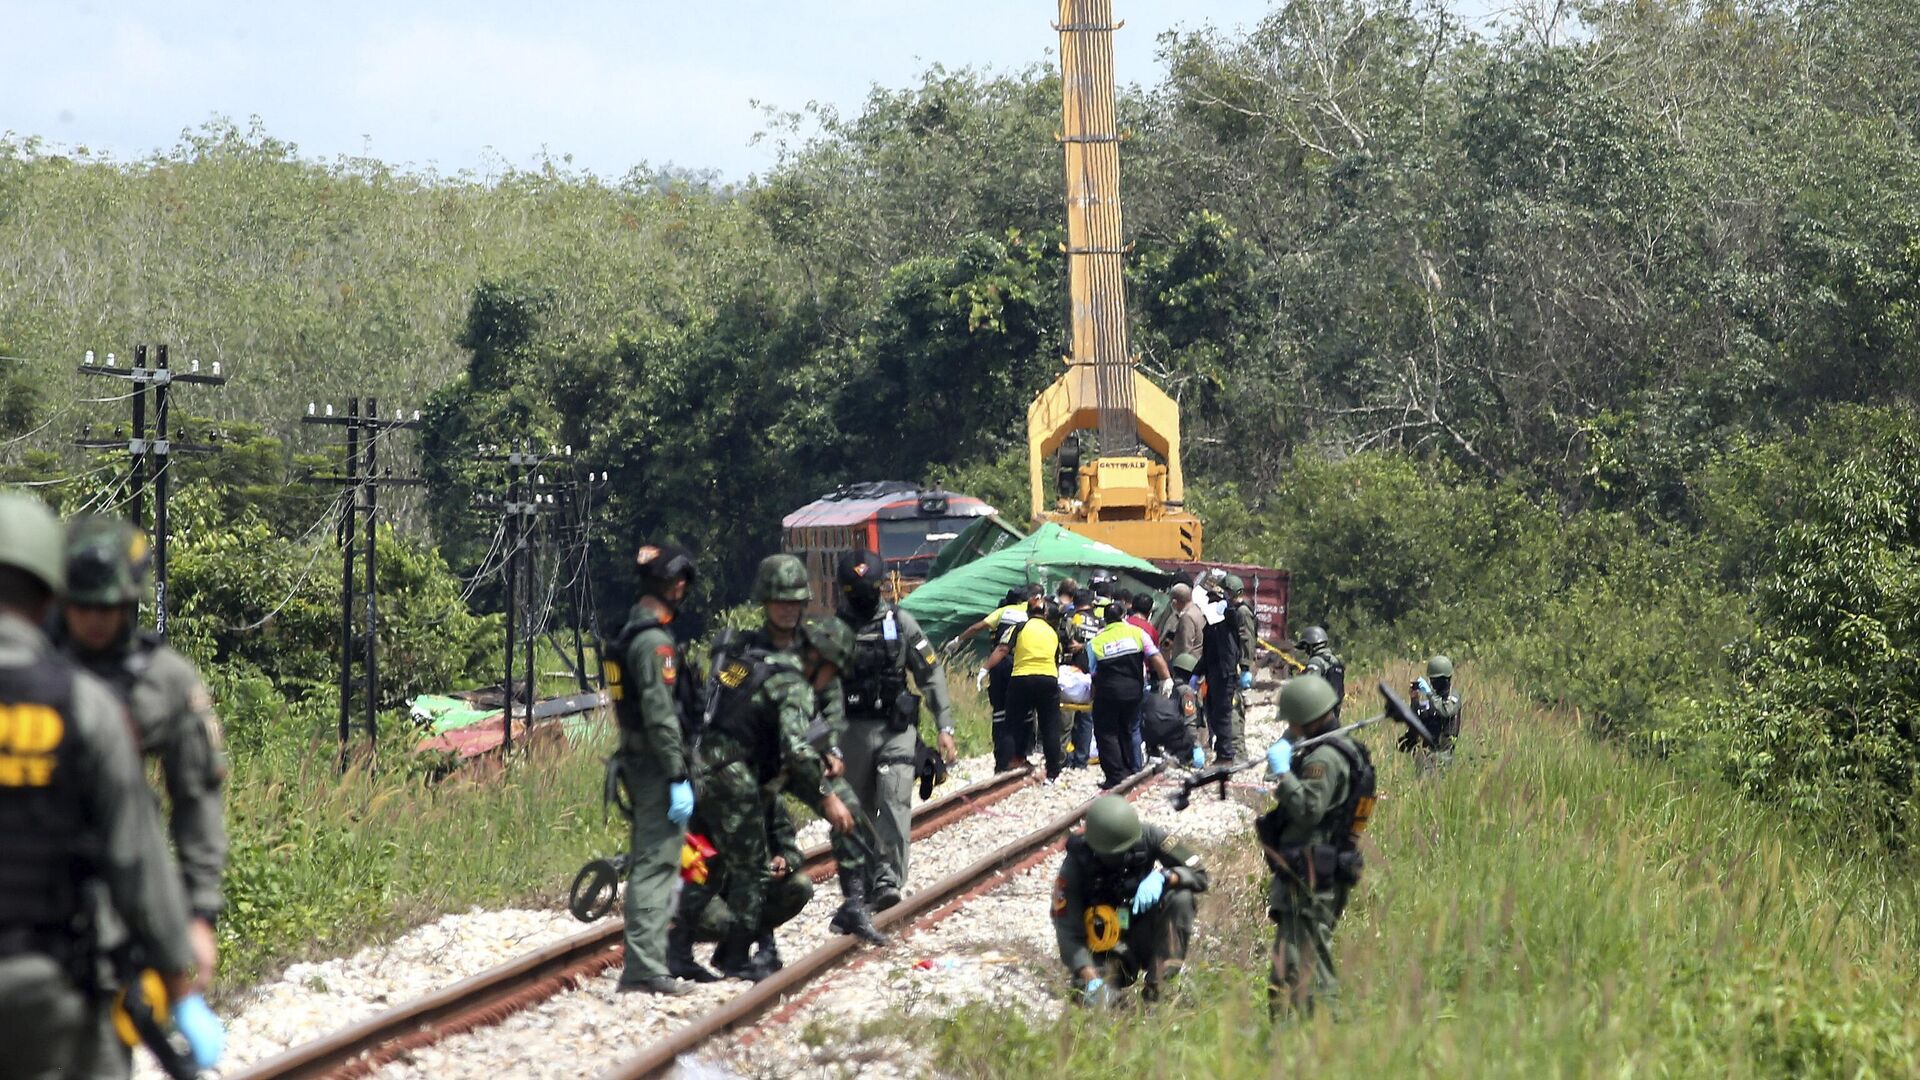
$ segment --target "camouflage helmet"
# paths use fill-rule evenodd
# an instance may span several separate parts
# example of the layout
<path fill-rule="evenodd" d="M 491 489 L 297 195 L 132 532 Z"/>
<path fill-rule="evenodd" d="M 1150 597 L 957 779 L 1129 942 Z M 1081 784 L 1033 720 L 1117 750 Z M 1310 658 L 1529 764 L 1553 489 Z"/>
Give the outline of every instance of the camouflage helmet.
<path fill-rule="evenodd" d="M 1340 703 L 1339 696 L 1330 683 L 1319 675 L 1309 673 L 1292 678 L 1282 687 L 1278 701 L 1279 716 L 1293 729 L 1303 729 L 1331 713 Z"/>
<path fill-rule="evenodd" d="M 1315 625 L 1306 629 L 1297 640 L 1297 647 L 1310 650 L 1316 647 L 1329 644 L 1329 637 L 1327 632 L 1323 627 Z"/>
<path fill-rule="evenodd" d="M 86 606 L 109 607 L 137 604 L 145 598 L 153 555 L 146 533 L 124 520 L 100 515 L 90 515 L 75 520 L 69 525 L 66 546 L 67 602 Z"/>
<path fill-rule="evenodd" d="M 1436 655 L 1427 660 L 1426 674 L 1429 679 L 1450 678 L 1454 675 L 1454 665 L 1450 658 L 1444 655 Z"/>
<path fill-rule="evenodd" d="M 817 652 L 822 662 L 831 664 L 841 671 L 846 671 L 850 666 L 855 646 L 854 632 L 838 616 L 812 616 L 803 621 L 800 631 L 801 640 Z"/>
<path fill-rule="evenodd" d="M 808 601 L 811 597 L 805 565 L 797 556 L 782 553 L 768 556 L 759 564 L 752 591 L 752 599 L 756 603 Z"/>
<path fill-rule="evenodd" d="M 1097 798 L 1090 806 L 1085 817 L 1085 834 L 1088 845 L 1098 854 L 1114 855 L 1124 851 L 1140 841 L 1144 832 L 1138 815 L 1132 804 L 1121 796 L 1108 794 Z"/>
<path fill-rule="evenodd" d="M 1239 576 L 1232 574 L 1227 574 L 1224 580 L 1224 584 L 1227 591 L 1230 595 L 1245 592 L 1245 583 Z"/>
<path fill-rule="evenodd" d="M 28 574 L 57 595 L 65 591 L 66 563 L 64 548 L 64 528 L 60 521 L 38 498 L 24 493 L 0 491 L 0 566 L 9 566 Z"/>

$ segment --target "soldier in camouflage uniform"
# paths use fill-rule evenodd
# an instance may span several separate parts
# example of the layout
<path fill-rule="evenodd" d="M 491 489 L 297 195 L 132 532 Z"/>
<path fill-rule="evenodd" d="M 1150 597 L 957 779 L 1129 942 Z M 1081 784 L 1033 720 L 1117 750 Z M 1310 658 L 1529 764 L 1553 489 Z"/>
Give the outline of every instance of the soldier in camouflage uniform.
<path fill-rule="evenodd" d="M 909 691 L 908 675 L 931 707 L 938 735 L 938 750 L 948 763 L 958 758 L 944 672 L 932 646 L 912 616 L 880 595 L 887 568 L 877 554 L 863 549 L 844 554 L 836 567 L 839 590 L 838 617 L 855 632 L 855 648 L 850 669 L 842 674 L 847 722 L 838 745 L 845 751 L 846 777 L 862 806 L 872 814 L 880 839 L 880 850 L 900 886 L 907 882 L 911 827 L 911 798 L 919 736 L 920 699 Z"/>
<path fill-rule="evenodd" d="M 769 883 L 771 855 L 766 827 L 768 801 L 788 792 L 825 818 L 836 833 L 851 833 L 856 811 L 828 787 L 826 761 L 811 741 L 818 692 L 829 686 L 852 652 L 851 633 L 836 619 L 801 620 L 808 597 L 804 565 L 788 554 L 762 560 L 753 593 L 767 614 L 755 644 L 717 656 L 701 749 L 701 811 L 696 826 L 717 848 L 724 894 L 733 924 L 713 958 L 722 975 L 756 981 L 772 974 L 771 956 L 754 952 Z M 834 918 L 832 928 L 883 944 L 886 939 L 873 927 L 865 903 L 865 867 L 841 874 L 845 902 Z M 706 906 L 720 892 L 712 876 L 707 884 L 683 888 L 679 918 L 682 925 L 699 926 Z"/>
<path fill-rule="evenodd" d="M 103 1047 L 97 1035 L 107 1026 L 112 997 L 100 979 L 99 922 L 110 920 L 145 966 L 159 974 L 173 1007 L 174 1027 L 188 1038 L 198 1065 L 209 1069 L 219 1058 L 220 1027 L 194 989 L 194 959 L 187 932 L 187 903 L 177 868 L 169 861 L 130 720 L 112 690 L 59 656 L 40 629 L 65 584 L 64 530 L 45 505 L 30 497 L 0 492 L 0 1048 L 0 1073 L 39 1080 L 124 1073 L 129 1063 L 124 1046 Z"/>
<path fill-rule="evenodd" d="M 1142 997 L 1157 1000 L 1163 986 L 1181 972 L 1194 924 L 1196 895 L 1208 889 L 1208 874 L 1198 855 L 1163 827 L 1142 823 L 1131 803 L 1116 794 L 1099 797 L 1088 810 L 1084 832 L 1071 835 L 1054 886 L 1050 910 L 1060 957 L 1071 976 L 1077 998 L 1083 1005 L 1111 1004 L 1112 990 L 1143 982 Z"/>
<path fill-rule="evenodd" d="M 1460 700 L 1452 694 L 1453 662 L 1446 655 L 1435 655 L 1428 660 L 1425 677 L 1415 681 L 1412 687 L 1415 714 L 1434 737 L 1434 745 L 1429 747 L 1410 730 L 1402 736 L 1398 744 L 1400 751 L 1413 753 L 1416 769 L 1420 774 L 1443 769 L 1451 762 L 1452 750 L 1460 729 Z"/>
<path fill-rule="evenodd" d="M 768 885 L 756 934 L 755 960 L 774 972 L 783 966 L 774 936 L 776 929 L 800 915 L 814 895 L 814 882 L 802 869 L 803 859 L 793 821 L 785 801 L 778 798 L 767 800 L 765 826 L 770 860 L 768 866 Z M 712 875 L 726 873 L 724 865 L 710 868 L 708 883 L 713 894 L 698 917 L 693 936 L 698 942 L 723 942 L 732 932 L 736 922 L 725 900 L 726 883 L 714 881 Z"/>
<path fill-rule="evenodd" d="M 1316 1002 L 1335 1003 L 1339 989 L 1330 939 L 1362 866 L 1351 842 L 1356 808 L 1352 797 L 1357 790 L 1372 795 L 1371 766 L 1363 747 L 1344 736 L 1314 746 L 1295 768 L 1292 744 L 1333 730 L 1338 699 L 1330 683 L 1311 672 L 1287 681 L 1279 697 L 1279 714 L 1288 723 L 1288 735 L 1267 749 L 1269 775 L 1275 777 L 1275 808 L 1259 822 L 1259 836 L 1273 876 L 1269 894 L 1269 917 L 1276 925 L 1270 972 L 1270 1006 L 1277 1015 L 1294 1010 L 1311 1011 Z"/>
<path fill-rule="evenodd" d="M 623 904 L 625 926 L 620 990 L 672 995 L 687 992 L 669 968 L 669 945 L 682 945 L 691 952 L 691 931 L 674 930 L 680 940 L 668 941 L 673 882 L 677 876 L 685 826 L 694 812 L 693 761 L 688 737 L 697 708 L 698 673 L 690 668 L 671 625 L 697 574 L 691 553 L 676 545 L 642 545 L 635 557 L 642 591 L 619 637 L 603 651 L 606 680 L 620 730 L 620 744 L 609 762 L 609 786 L 619 784 L 626 793 L 623 807 L 630 815 L 630 863 Z"/>
<path fill-rule="evenodd" d="M 228 848 L 224 824 L 222 790 L 227 771 L 220 730 L 209 693 L 192 663 L 153 634 L 135 628 L 136 607 L 145 598 L 152 553 L 146 534 L 123 520 L 94 515 L 70 523 L 66 556 L 68 588 L 62 611 L 60 639 L 65 655 L 113 688 L 128 708 L 145 755 L 158 762 L 170 806 L 169 825 L 190 910 L 188 929 L 196 968 L 196 991 L 210 988 L 217 958 L 214 925 L 223 907 L 221 879 Z M 129 1052 L 110 1025 L 102 1024 L 97 1033 L 102 1061 L 113 1064 L 95 1076 L 127 1076 L 131 1071 Z M 111 949 L 120 943 L 109 939 L 102 944 Z"/>

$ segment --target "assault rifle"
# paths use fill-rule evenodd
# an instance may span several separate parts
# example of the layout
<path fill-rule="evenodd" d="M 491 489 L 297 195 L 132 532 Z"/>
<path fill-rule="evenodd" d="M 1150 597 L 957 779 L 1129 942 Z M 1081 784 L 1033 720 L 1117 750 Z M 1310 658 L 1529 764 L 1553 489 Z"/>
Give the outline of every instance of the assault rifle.
<path fill-rule="evenodd" d="M 1384 700 L 1384 712 L 1297 743 L 1293 749 L 1297 755 L 1336 737 L 1346 735 L 1384 720 L 1390 719 L 1405 726 L 1411 734 L 1430 747 L 1435 745 L 1434 737 L 1403 700 L 1382 680 L 1377 686 Z M 1262 755 L 1243 762 L 1215 764 L 1189 775 L 1169 798 L 1175 812 L 1186 810 L 1190 804 L 1193 793 L 1211 786 L 1216 788 L 1219 799 L 1226 799 L 1226 783 L 1234 775 L 1267 764 Z"/>

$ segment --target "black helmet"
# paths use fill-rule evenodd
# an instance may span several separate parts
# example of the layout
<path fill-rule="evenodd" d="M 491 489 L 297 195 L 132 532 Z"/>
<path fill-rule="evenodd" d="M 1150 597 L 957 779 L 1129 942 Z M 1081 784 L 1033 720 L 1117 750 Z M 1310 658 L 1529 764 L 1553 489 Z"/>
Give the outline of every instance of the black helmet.
<path fill-rule="evenodd" d="M 836 579 L 843 602 L 850 611 L 865 618 L 872 615 L 879 605 L 882 586 L 888 573 L 885 563 L 877 554 L 864 548 L 844 552 L 839 559 L 836 570 Z"/>
<path fill-rule="evenodd" d="M 644 544 L 637 551 L 635 561 L 643 592 L 662 598 L 667 588 L 682 578 L 691 586 L 697 578 L 697 569 L 693 555 L 688 549 L 674 543 Z"/>
<path fill-rule="evenodd" d="M 1297 641 L 1297 647 L 1310 651 L 1329 644 L 1329 638 L 1326 630 L 1319 626 L 1310 626 L 1300 636 Z"/>

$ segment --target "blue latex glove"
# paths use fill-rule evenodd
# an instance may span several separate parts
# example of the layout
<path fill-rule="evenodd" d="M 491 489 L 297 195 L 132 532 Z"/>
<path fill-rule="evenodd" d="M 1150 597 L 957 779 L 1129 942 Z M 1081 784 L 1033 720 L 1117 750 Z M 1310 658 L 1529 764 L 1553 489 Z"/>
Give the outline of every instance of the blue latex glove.
<path fill-rule="evenodd" d="M 1082 1005 L 1093 1007 L 1104 1007 L 1111 1004 L 1111 993 L 1107 988 L 1103 978 L 1095 977 L 1087 982 L 1079 991 L 1079 998 Z"/>
<path fill-rule="evenodd" d="M 1139 915 L 1159 902 L 1163 894 L 1166 878 L 1163 871 L 1157 869 L 1141 881 L 1132 900 L 1132 913 Z"/>
<path fill-rule="evenodd" d="M 1252 676 L 1250 671 L 1241 671 L 1239 678 L 1239 687 L 1243 690 L 1251 690 L 1253 682 Z"/>
<path fill-rule="evenodd" d="M 1433 696 L 1433 691 L 1431 686 L 1427 679 L 1423 677 L 1417 681 L 1417 687 L 1422 694 L 1430 697 Z"/>
<path fill-rule="evenodd" d="M 171 1017 L 174 1026 L 187 1041 L 197 1065 L 202 1069 L 212 1069 L 220 1060 L 224 1047 L 225 1033 L 223 1025 L 200 995 L 196 994 L 184 998 L 173 1006 Z"/>
<path fill-rule="evenodd" d="M 1200 768 L 1204 766 L 1205 762 L 1205 755 L 1204 751 L 1199 745 L 1193 747 L 1191 754 L 1191 760 L 1193 768 Z"/>
<path fill-rule="evenodd" d="M 1278 777 L 1290 771 L 1293 749 L 1292 743 L 1283 738 L 1277 741 L 1267 749 L 1266 754 L 1269 775 Z"/>
<path fill-rule="evenodd" d="M 694 793 L 690 782 L 685 780 L 672 783 L 669 789 L 669 800 L 668 817 L 674 825 L 685 826 L 690 819 L 694 809 Z"/>

